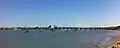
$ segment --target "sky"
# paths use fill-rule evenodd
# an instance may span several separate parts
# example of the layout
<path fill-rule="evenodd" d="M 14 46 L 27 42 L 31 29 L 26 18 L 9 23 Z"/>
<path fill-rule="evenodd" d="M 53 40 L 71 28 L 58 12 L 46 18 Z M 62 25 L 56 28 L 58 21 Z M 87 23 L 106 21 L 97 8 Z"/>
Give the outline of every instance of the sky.
<path fill-rule="evenodd" d="M 50 25 L 65 26 L 79 26 L 83 27 L 88 26 L 92 27 L 103 26 L 111 26 L 120 25 L 120 0 L 0 0 L 0 27 L 9 27 L 26 26 L 46 26 Z"/>

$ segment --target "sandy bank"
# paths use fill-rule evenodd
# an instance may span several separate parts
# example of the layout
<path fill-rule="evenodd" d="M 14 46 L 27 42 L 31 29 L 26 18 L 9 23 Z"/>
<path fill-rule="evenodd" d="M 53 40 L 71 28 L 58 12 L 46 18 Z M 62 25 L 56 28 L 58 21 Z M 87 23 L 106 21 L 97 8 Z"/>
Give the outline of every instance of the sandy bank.
<path fill-rule="evenodd" d="M 120 34 L 116 34 L 112 35 L 109 35 L 109 37 L 114 38 L 120 38 Z"/>

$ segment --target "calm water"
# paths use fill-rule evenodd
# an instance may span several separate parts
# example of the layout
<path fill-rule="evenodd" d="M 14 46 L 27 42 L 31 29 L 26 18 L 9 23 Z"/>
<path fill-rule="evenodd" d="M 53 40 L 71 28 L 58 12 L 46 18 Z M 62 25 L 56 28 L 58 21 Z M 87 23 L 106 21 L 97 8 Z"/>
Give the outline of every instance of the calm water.
<path fill-rule="evenodd" d="M 22 33 L 25 31 L 0 31 L 0 48 L 93 48 L 93 44 L 97 44 L 99 43 L 101 45 L 107 44 L 107 41 L 108 43 L 111 39 L 107 36 L 110 34 L 118 34 L 119 32 L 120 31 L 116 31 L 100 30 L 90 30 L 92 31 L 88 30 L 74 31 L 65 32 L 63 31 L 58 30 L 60 31 L 53 31 L 55 32 L 51 31 L 41 31 L 41 33 L 38 32 L 40 31 L 34 30 L 32 31 L 29 32 L 31 33 Z M 92 42 L 94 41 L 95 43 Z"/>

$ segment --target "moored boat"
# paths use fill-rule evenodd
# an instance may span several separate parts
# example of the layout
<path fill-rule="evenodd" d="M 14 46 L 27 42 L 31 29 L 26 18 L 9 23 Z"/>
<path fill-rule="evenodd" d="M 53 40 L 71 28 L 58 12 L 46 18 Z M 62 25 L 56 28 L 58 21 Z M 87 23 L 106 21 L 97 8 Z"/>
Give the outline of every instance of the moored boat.
<path fill-rule="evenodd" d="M 24 33 L 29 33 L 29 32 L 28 28 L 27 31 L 26 29 Z"/>

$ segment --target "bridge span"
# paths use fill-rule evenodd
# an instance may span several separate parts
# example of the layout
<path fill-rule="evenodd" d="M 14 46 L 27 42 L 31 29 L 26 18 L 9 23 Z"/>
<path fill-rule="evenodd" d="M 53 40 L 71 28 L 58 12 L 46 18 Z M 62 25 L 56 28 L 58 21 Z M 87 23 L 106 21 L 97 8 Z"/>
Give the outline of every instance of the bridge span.
<path fill-rule="evenodd" d="M 52 29 L 61 30 L 74 30 L 72 29 L 77 30 L 112 30 L 110 28 L 106 28 L 98 27 L 56 27 Z"/>

